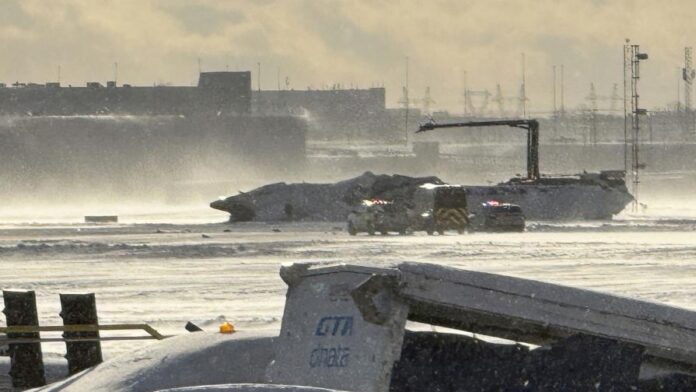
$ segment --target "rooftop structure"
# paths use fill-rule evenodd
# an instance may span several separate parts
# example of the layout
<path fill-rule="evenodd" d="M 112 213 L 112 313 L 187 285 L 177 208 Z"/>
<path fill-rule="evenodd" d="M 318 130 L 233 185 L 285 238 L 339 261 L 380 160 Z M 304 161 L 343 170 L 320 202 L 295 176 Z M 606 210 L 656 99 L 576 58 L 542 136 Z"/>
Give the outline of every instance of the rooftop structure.
<path fill-rule="evenodd" d="M 10 86 L 0 86 L 0 114 L 41 116 L 48 115 L 90 115 L 113 114 L 138 115 L 169 115 L 203 113 L 226 114 L 247 114 L 251 112 L 251 73 L 247 72 L 204 72 L 200 74 L 198 86 L 133 86 L 129 84 L 118 86 L 115 81 L 107 81 L 105 86 L 99 82 L 87 82 L 84 87 L 62 86 L 57 82 L 42 84 L 16 82 Z"/>

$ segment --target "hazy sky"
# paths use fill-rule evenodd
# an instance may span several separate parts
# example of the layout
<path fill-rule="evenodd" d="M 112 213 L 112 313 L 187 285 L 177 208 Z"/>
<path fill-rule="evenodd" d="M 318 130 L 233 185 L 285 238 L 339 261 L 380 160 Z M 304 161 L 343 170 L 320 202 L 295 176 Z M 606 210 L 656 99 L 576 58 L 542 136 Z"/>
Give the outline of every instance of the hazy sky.
<path fill-rule="evenodd" d="M 283 87 L 287 76 L 291 89 L 318 88 L 336 83 L 366 87 L 383 84 L 387 89 L 387 105 L 396 106 L 405 77 L 405 57 L 409 56 L 411 96 L 419 99 L 430 85 L 435 106 L 461 111 L 463 74 L 467 70 L 469 88 L 494 90 L 499 82 L 505 95 L 517 95 L 521 78 L 521 52 L 526 52 L 527 86 L 531 111 L 548 111 L 552 104 L 552 65 L 565 64 L 566 106 L 582 104 L 593 80 L 600 95 L 610 95 L 613 83 L 622 83 L 622 45 L 628 36 L 651 56 L 642 69 L 641 91 L 647 108 L 676 101 L 679 68 L 683 63 L 684 46 L 696 44 L 696 4 L 693 0 L 641 1 L 536 0 L 532 1 L 459 0 L 431 1 L 209 0 L 0 0 L 0 81 L 10 83 L 17 80 L 40 82 L 56 80 L 60 64 L 62 84 L 82 85 L 87 81 L 113 80 L 113 62 L 119 62 L 118 83 L 190 85 L 197 80 L 197 58 L 201 58 L 203 70 L 252 70 L 256 88 L 256 62 L 262 63 L 261 80 L 263 89 L 277 89 L 279 71 Z"/>

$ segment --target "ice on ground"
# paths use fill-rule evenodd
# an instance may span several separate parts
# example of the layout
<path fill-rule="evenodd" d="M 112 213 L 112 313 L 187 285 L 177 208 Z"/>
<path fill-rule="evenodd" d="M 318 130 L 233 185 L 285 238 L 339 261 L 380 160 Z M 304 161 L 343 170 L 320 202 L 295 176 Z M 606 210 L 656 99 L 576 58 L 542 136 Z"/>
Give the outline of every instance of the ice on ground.
<path fill-rule="evenodd" d="M 407 261 L 428 262 L 479 271 L 496 273 L 591 289 L 660 302 L 696 310 L 696 222 L 684 218 L 679 222 L 645 221 L 551 223 L 534 221 L 526 233 L 480 233 L 461 235 L 428 236 L 422 233 L 406 236 L 349 236 L 342 228 L 344 222 L 289 222 L 270 225 L 256 222 L 237 224 L 122 224 L 111 226 L 93 226 L 81 224 L 41 225 L 16 225 L 0 229 L 1 289 L 36 290 L 41 325 L 61 325 L 59 293 L 96 293 L 100 323 L 149 323 L 165 335 L 185 334 L 184 325 L 190 320 L 207 331 L 215 331 L 222 322 L 231 321 L 239 331 L 275 331 L 279 329 L 287 287 L 277 274 L 281 263 L 303 261 L 365 262 L 379 264 Z M 137 344 L 126 342 L 103 342 L 104 357 L 108 358 L 133 349 Z M 44 344 L 44 353 L 64 355 L 65 344 Z M 56 337 L 60 334 L 46 333 L 44 337 Z"/>
<path fill-rule="evenodd" d="M 171 338 L 154 345 L 139 348 L 94 368 L 88 369 L 67 380 L 35 390 L 47 392 L 54 391 L 70 392 L 91 391 L 129 392 L 134 391 L 155 391 L 163 389 L 199 385 L 222 384 L 236 382 L 259 383 L 264 381 L 265 367 L 258 364 L 268 364 L 273 358 L 273 338 L 267 335 L 244 333 L 237 333 L 229 335 L 197 332 L 188 335 Z"/>

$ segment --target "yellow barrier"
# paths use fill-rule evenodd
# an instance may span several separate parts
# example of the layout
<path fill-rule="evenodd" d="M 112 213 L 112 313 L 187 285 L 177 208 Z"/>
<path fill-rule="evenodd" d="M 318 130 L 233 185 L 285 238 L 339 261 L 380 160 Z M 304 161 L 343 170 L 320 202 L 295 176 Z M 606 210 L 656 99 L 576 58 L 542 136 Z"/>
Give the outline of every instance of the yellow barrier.
<path fill-rule="evenodd" d="M 150 336 L 120 337 L 102 337 L 68 338 L 43 338 L 39 339 L 27 338 L 16 338 L 10 339 L 6 338 L 0 339 L 0 345 L 9 344 L 47 342 L 97 341 L 128 340 L 135 340 L 154 339 L 161 340 L 170 337 L 161 334 L 148 324 L 113 324 L 103 325 L 76 325 L 54 326 L 22 326 L 0 327 L 0 334 L 48 332 L 87 332 L 110 331 L 143 330 Z"/>

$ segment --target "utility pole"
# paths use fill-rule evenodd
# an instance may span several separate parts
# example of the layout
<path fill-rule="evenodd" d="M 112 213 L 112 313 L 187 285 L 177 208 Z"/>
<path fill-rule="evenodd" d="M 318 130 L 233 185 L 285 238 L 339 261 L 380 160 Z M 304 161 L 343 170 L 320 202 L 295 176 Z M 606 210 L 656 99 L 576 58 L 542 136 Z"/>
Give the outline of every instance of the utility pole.
<path fill-rule="evenodd" d="M 677 79 L 677 91 L 676 110 L 678 116 L 681 111 L 681 86 L 683 78 L 683 68 L 677 67 L 678 75 L 679 75 Z"/>
<path fill-rule="evenodd" d="M 564 117 L 565 113 L 564 96 L 564 66 L 565 65 L 561 64 L 561 73 L 560 80 L 561 78 L 560 95 L 560 113 L 561 117 Z"/>
<path fill-rule="evenodd" d="M 685 119 L 684 124 L 684 136 L 689 137 L 694 130 L 694 126 L 692 106 L 692 84 L 696 73 L 692 66 L 692 47 L 685 47 L 685 54 L 684 67 L 682 70 L 682 76 L 684 83 L 684 115 Z"/>
<path fill-rule="evenodd" d="M 597 113 L 598 109 L 597 102 L 598 96 L 597 96 L 594 83 L 590 83 L 590 90 L 589 94 L 586 99 L 590 102 L 590 143 L 595 147 L 597 143 Z"/>
<path fill-rule="evenodd" d="M 426 86 L 426 88 L 424 96 L 422 100 L 422 106 L 424 113 L 425 114 L 430 115 L 431 113 L 431 105 L 436 102 L 432 99 L 431 94 L 430 86 Z"/>
<path fill-rule="evenodd" d="M 612 93 L 610 97 L 609 98 L 611 102 L 610 103 L 610 111 L 612 115 L 617 111 L 617 102 L 621 101 L 622 97 L 618 94 L 618 84 L 614 82 L 612 89 Z"/>
<path fill-rule="evenodd" d="M 527 112 L 526 103 L 527 99 L 526 92 L 526 74 L 525 65 L 526 67 L 525 60 L 525 54 L 524 51 L 521 55 L 522 77 L 522 82 L 520 96 L 523 114 L 523 118 L 527 118 Z"/>
<path fill-rule="evenodd" d="M 464 117 L 468 117 L 468 113 L 469 99 L 470 101 L 467 81 L 467 72 L 465 69 L 463 72 L 463 87 L 464 107 Z"/>
<path fill-rule="evenodd" d="M 496 93 L 493 99 L 493 102 L 497 102 L 496 103 L 498 107 L 499 115 L 500 118 L 504 118 L 506 116 L 505 109 L 505 98 L 502 93 L 501 85 L 498 83 L 496 86 Z"/>
<path fill-rule="evenodd" d="M 114 62 L 114 83 L 117 84 L 118 78 L 118 62 Z"/>
<path fill-rule="evenodd" d="M 61 78 L 61 65 L 58 65 L 57 70 L 57 81 L 60 86 Z"/>
<path fill-rule="evenodd" d="M 405 116 L 405 142 L 408 146 L 409 133 L 408 131 L 409 119 L 410 100 L 409 95 L 409 58 L 407 55 L 405 58 L 405 83 L 404 94 Z"/>
<path fill-rule="evenodd" d="M 556 70 L 556 65 L 555 65 L 551 68 L 553 68 L 552 91 L 553 103 L 553 115 L 556 116 L 557 112 L 557 91 Z"/>
<path fill-rule="evenodd" d="M 557 97 L 557 82 L 556 65 L 553 65 L 552 69 L 553 69 L 552 89 L 553 103 L 552 120 L 553 118 L 553 127 L 554 139 L 558 139 L 558 120 Z"/>
<path fill-rule="evenodd" d="M 261 62 L 257 62 L 257 89 L 260 93 L 261 89 Z"/>

